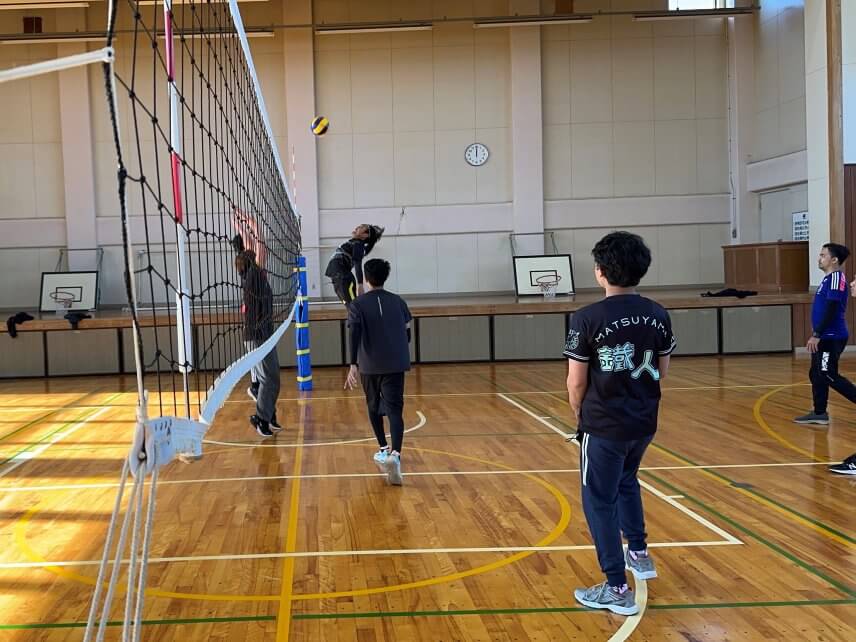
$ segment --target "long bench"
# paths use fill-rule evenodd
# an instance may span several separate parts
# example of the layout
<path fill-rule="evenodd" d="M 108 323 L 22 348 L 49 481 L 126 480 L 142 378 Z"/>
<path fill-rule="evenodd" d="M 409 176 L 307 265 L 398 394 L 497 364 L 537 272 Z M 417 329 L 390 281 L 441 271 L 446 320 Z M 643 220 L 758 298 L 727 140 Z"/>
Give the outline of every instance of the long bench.
<path fill-rule="evenodd" d="M 585 292 L 572 297 L 541 298 L 519 298 L 509 295 L 454 297 L 406 297 L 415 319 L 411 349 L 413 362 L 426 363 L 559 359 L 570 319 L 574 311 L 600 298 L 598 292 Z M 698 355 L 788 352 L 805 342 L 806 314 L 811 302 L 811 293 L 766 295 L 744 298 L 703 298 L 697 291 L 677 290 L 653 290 L 642 292 L 668 308 L 679 343 L 676 355 Z M 73 330 L 67 320 L 49 313 L 18 326 L 18 338 L 9 337 L 4 323 L 0 335 L 0 378 L 129 373 L 134 371 L 133 347 L 130 315 L 120 309 L 100 310 Z M 345 311 L 343 305 L 324 303 L 310 305 L 312 362 L 317 366 L 345 364 Z M 145 345 L 152 345 L 155 331 L 162 343 L 167 343 L 175 320 L 167 314 L 142 314 L 140 320 Z M 218 326 L 237 321 L 235 313 L 221 313 L 194 317 L 195 333 L 216 331 Z M 281 364 L 287 367 L 295 364 L 293 330 L 289 331 L 278 347 Z M 3 319 L 20 310 L 3 313 Z M 148 362 L 153 355 L 143 355 Z"/>

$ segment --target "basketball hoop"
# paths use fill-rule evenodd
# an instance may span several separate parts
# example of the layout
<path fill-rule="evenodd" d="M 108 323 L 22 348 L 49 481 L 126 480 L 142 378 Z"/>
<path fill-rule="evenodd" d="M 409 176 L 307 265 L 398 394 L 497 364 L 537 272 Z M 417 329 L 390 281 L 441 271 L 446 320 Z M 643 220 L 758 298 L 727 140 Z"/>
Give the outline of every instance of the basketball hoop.
<path fill-rule="evenodd" d="M 543 294 L 544 298 L 550 298 L 555 297 L 561 277 L 557 274 L 555 275 L 549 274 L 551 275 L 544 275 L 537 278 L 535 280 Z"/>
<path fill-rule="evenodd" d="M 49 297 L 56 303 L 56 310 L 57 314 L 62 314 L 71 308 L 73 303 L 74 303 L 75 297 L 73 293 L 60 291 L 56 291 L 49 293 Z"/>

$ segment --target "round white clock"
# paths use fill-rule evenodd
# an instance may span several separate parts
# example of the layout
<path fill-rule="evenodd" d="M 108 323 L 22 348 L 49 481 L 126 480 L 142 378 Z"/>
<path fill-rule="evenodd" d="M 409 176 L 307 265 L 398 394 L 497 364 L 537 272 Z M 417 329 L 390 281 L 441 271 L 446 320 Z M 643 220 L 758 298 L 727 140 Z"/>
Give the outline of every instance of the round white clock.
<path fill-rule="evenodd" d="M 487 162 L 489 155 L 489 151 L 487 147 L 480 143 L 473 143 L 466 148 L 465 153 L 465 158 L 468 164 L 475 167 L 480 166 Z"/>

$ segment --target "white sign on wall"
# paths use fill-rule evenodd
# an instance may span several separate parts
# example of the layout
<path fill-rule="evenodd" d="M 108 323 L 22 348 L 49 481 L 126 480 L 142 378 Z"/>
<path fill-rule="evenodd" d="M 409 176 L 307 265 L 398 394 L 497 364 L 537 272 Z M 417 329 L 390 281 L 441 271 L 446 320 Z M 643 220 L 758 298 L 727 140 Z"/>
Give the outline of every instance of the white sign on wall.
<path fill-rule="evenodd" d="M 803 211 L 801 212 L 794 212 L 792 215 L 793 219 L 792 228 L 794 241 L 809 241 L 809 220 L 807 211 Z"/>

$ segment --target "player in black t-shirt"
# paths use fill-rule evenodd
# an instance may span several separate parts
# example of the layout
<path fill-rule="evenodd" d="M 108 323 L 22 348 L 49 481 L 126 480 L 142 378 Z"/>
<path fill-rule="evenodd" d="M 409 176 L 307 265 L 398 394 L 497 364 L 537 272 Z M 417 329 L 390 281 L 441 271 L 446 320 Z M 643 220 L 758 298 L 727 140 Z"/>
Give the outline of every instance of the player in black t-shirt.
<path fill-rule="evenodd" d="M 362 262 L 364 257 L 370 253 L 373 248 L 383 235 L 384 228 L 376 225 L 360 224 L 353 230 L 351 239 L 338 246 L 329 260 L 325 273 L 327 277 L 331 278 L 334 290 L 341 301 L 347 305 L 363 292 L 363 279 Z M 357 274 L 355 279 L 352 270 Z"/>
<path fill-rule="evenodd" d="M 614 232 L 601 239 L 592 250 L 597 282 L 605 290 L 606 298 L 573 314 L 563 354 L 570 360 L 567 382 L 570 404 L 576 416 L 581 452 L 582 501 L 586 518 L 606 581 L 589 588 L 574 590 L 575 599 L 587 607 L 607 609 L 622 616 L 638 613 L 633 590 L 627 586 L 625 568 L 630 569 L 638 580 L 657 577 L 653 561 L 648 555 L 642 503 L 637 475 L 641 460 L 656 431 L 660 396 L 660 382 L 668 368 L 670 356 L 676 345 L 668 313 L 658 304 L 636 293 L 636 287 L 651 265 L 651 253 L 639 236 L 625 232 Z M 627 554 L 622 551 L 622 530 L 628 542 Z"/>

